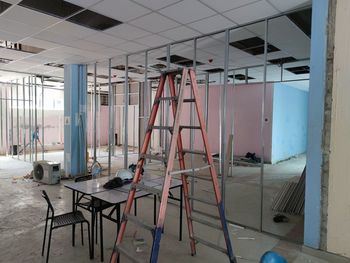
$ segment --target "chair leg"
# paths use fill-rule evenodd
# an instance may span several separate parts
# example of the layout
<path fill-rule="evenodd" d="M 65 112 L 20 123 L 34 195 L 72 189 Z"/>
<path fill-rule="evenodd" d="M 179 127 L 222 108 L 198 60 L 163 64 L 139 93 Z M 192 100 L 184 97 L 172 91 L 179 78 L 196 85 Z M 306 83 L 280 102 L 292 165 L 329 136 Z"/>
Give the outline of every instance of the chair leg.
<path fill-rule="evenodd" d="M 100 244 L 101 258 L 101 262 L 105 261 L 104 260 L 103 247 L 103 218 L 102 209 L 100 212 Z"/>
<path fill-rule="evenodd" d="M 73 224 L 72 227 L 73 231 L 72 232 L 72 245 L 74 248 L 75 244 L 75 224 Z"/>
<path fill-rule="evenodd" d="M 83 223 L 81 223 L 81 240 L 83 246 L 84 244 L 84 240 L 83 227 Z"/>
<path fill-rule="evenodd" d="M 96 233 L 95 236 L 96 238 L 95 237 L 96 243 L 97 245 L 98 243 L 98 217 L 96 211 L 95 214 L 95 229 Z"/>
<path fill-rule="evenodd" d="M 47 229 L 48 219 L 46 219 L 45 228 L 44 232 L 44 236 L 42 248 L 42 256 L 44 256 L 44 251 L 45 247 L 46 237 Z"/>
<path fill-rule="evenodd" d="M 89 252 L 90 259 L 92 259 L 92 249 L 91 245 L 90 232 L 90 225 L 88 221 L 86 221 L 88 229 L 88 238 Z"/>
<path fill-rule="evenodd" d="M 52 230 L 52 221 L 51 223 L 49 235 L 48 244 L 47 254 L 46 263 L 48 263 L 49 259 L 50 249 L 51 242 Z"/>

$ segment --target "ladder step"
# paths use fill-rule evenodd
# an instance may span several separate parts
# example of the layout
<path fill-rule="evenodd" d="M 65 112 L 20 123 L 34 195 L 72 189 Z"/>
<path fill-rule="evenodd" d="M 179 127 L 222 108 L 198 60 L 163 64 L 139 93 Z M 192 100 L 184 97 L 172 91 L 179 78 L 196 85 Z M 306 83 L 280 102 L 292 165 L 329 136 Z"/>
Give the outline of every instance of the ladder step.
<path fill-rule="evenodd" d="M 172 131 L 173 129 L 173 127 L 171 126 L 151 126 L 150 129 L 166 130 Z"/>
<path fill-rule="evenodd" d="M 217 206 L 217 203 L 212 201 L 196 197 L 192 196 L 188 196 L 189 199 L 203 203 L 214 206 Z"/>
<path fill-rule="evenodd" d="M 187 149 L 183 149 L 182 152 L 184 154 L 188 153 L 193 154 L 202 155 L 206 155 L 206 152 L 205 151 L 193 150 Z"/>
<path fill-rule="evenodd" d="M 142 190 L 155 195 L 159 195 L 159 197 L 162 193 L 162 190 L 161 189 L 157 189 L 153 187 L 145 185 L 146 184 L 138 183 L 132 183 L 131 187 L 135 189 L 137 189 Z"/>
<path fill-rule="evenodd" d="M 197 101 L 193 98 L 189 99 L 184 99 L 183 102 L 188 103 L 196 102 Z"/>
<path fill-rule="evenodd" d="M 184 173 L 185 176 L 200 180 L 208 181 L 212 182 L 212 180 L 211 176 L 209 177 L 198 176 L 194 175 L 191 173 Z"/>
<path fill-rule="evenodd" d="M 198 171 L 210 168 L 213 165 L 206 165 L 206 166 L 194 168 L 181 170 L 177 170 L 170 172 L 169 171 L 169 175 L 176 175 L 186 173 L 193 172 L 191 173 L 195 172 L 199 172 Z"/>
<path fill-rule="evenodd" d="M 204 225 L 206 225 L 210 227 L 215 228 L 219 230 L 222 230 L 222 226 L 211 222 L 200 218 L 196 217 L 192 215 L 190 218 L 191 219 L 194 221 Z"/>
<path fill-rule="evenodd" d="M 227 252 L 227 249 L 221 247 L 213 243 L 207 241 L 201 238 L 194 236 L 193 239 L 198 242 L 202 244 L 212 248 L 221 252 L 225 254 L 229 254 Z"/>
<path fill-rule="evenodd" d="M 180 126 L 180 129 L 201 129 L 201 127 L 199 126 L 193 126 L 187 125 L 184 125 Z"/>
<path fill-rule="evenodd" d="M 137 217 L 133 215 L 129 214 L 124 214 L 123 217 L 123 221 L 128 220 L 135 224 L 139 225 L 139 226 L 144 228 L 152 232 L 153 235 L 154 230 L 154 226 L 148 224 L 142 220 L 141 220 Z"/>
<path fill-rule="evenodd" d="M 160 155 L 148 154 L 140 154 L 140 158 L 146 159 L 157 160 L 162 162 L 166 162 L 166 158 L 164 158 Z"/>
<path fill-rule="evenodd" d="M 136 254 L 136 252 L 132 253 L 134 252 L 130 249 L 126 247 L 122 244 L 116 245 L 114 251 L 120 254 L 122 254 L 134 263 L 147 263 L 147 261 L 143 260 L 141 256 L 140 258 L 140 255 Z"/>
<path fill-rule="evenodd" d="M 177 96 L 173 96 L 171 97 L 160 97 L 156 99 L 155 98 L 155 102 L 166 101 L 177 101 L 178 97 Z"/>

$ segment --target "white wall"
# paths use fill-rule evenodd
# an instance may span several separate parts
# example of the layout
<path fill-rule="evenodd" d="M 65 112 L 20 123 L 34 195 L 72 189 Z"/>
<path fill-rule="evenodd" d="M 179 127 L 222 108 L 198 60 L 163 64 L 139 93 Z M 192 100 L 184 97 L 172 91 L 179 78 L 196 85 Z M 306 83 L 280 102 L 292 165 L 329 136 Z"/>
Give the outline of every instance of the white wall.
<path fill-rule="evenodd" d="M 349 27 L 350 7 L 350 0 L 337 0 L 336 17 L 335 46 L 333 77 L 333 101 L 332 105 L 331 144 L 329 166 L 329 180 L 327 238 L 327 249 L 328 251 L 350 257 L 350 200 L 349 196 L 350 188 L 350 167 L 349 163 L 350 149 L 350 89 L 349 85 L 350 81 L 350 31 Z"/>

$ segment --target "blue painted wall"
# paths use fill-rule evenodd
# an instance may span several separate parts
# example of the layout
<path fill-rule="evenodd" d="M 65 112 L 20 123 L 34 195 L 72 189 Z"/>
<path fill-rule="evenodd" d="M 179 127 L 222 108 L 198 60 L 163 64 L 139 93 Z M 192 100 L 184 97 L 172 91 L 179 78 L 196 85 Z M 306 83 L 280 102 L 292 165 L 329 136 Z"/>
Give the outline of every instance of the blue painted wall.
<path fill-rule="evenodd" d="M 320 248 L 321 212 L 321 178 L 322 156 L 322 138 L 324 122 L 324 103 L 326 82 L 327 48 L 327 31 L 329 0 L 313 0 L 312 23 L 311 55 L 310 68 L 309 112 L 308 133 L 307 159 L 305 201 L 304 234 L 304 245 L 317 249 Z"/>
<path fill-rule="evenodd" d="M 273 90 L 273 111 L 272 134 L 272 158 L 271 156 L 272 164 L 306 152 L 307 142 L 308 93 L 308 92 L 287 85 L 282 83 L 275 83 Z"/>

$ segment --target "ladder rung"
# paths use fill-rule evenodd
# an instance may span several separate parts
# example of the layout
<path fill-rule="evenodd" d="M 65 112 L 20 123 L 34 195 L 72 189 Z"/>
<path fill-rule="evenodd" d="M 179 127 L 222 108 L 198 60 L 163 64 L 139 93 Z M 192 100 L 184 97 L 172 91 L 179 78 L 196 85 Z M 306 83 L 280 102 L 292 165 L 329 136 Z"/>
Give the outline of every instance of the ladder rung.
<path fill-rule="evenodd" d="M 151 126 L 150 129 L 153 129 L 166 130 L 172 131 L 173 129 L 173 127 L 171 126 Z"/>
<path fill-rule="evenodd" d="M 217 250 L 225 254 L 229 254 L 227 252 L 227 249 L 221 247 L 213 243 L 207 241 L 201 238 L 194 236 L 193 239 L 198 242 L 202 244 Z"/>
<path fill-rule="evenodd" d="M 201 129 L 201 127 L 199 126 L 193 126 L 187 125 L 184 125 L 180 126 L 180 129 Z"/>
<path fill-rule="evenodd" d="M 120 244 L 115 247 L 114 251 L 125 256 L 134 263 L 145 263 L 148 261 L 143 260 L 142 257 L 141 257 L 129 249 L 124 246 L 125 245 Z"/>
<path fill-rule="evenodd" d="M 148 154 L 140 154 L 140 158 L 146 159 L 157 160 L 162 162 L 166 162 L 166 158 L 164 158 L 160 155 Z"/>
<path fill-rule="evenodd" d="M 192 178 L 200 180 L 209 181 L 211 182 L 212 180 L 211 176 L 209 177 L 198 176 L 194 175 L 191 173 L 184 173 L 184 175 Z"/>
<path fill-rule="evenodd" d="M 192 211 L 192 212 L 208 217 L 213 219 L 220 220 L 220 217 L 218 216 L 216 216 L 212 214 L 200 211 L 193 208 Z"/>
<path fill-rule="evenodd" d="M 183 149 L 182 148 L 182 152 L 185 154 L 187 153 L 201 155 L 206 155 L 206 152 L 197 150 Z"/>
<path fill-rule="evenodd" d="M 193 98 L 189 99 L 184 99 L 183 102 L 188 103 L 194 102 L 197 101 Z"/>
<path fill-rule="evenodd" d="M 139 226 L 144 228 L 152 232 L 153 235 L 154 230 L 154 226 L 148 224 L 142 220 L 141 220 L 137 217 L 133 215 L 129 214 L 124 214 L 123 217 L 124 222 L 125 220 L 129 220 L 135 224 L 139 225 Z"/>
<path fill-rule="evenodd" d="M 192 196 L 188 196 L 189 199 L 197 201 L 203 203 L 214 206 L 217 206 L 217 203 L 215 202 L 200 198 Z"/>
<path fill-rule="evenodd" d="M 201 219 L 201 218 L 196 217 L 192 215 L 190 218 L 194 221 L 204 225 L 206 225 L 210 227 L 215 228 L 219 230 L 222 230 L 222 226 L 220 225 L 218 225 L 209 221 Z"/>
<path fill-rule="evenodd" d="M 148 186 L 144 184 L 140 183 L 132 183 L 132 188 L 146 191 L 146 192 L 156 195 L 160 195 L 162 194 L 162 190 L 154 188 L 155 187 Z"/>
<path fill-rule="evenodd" d="M 210 168 L 213 165 L 206 165 L 206 166 L 194 168 L 182 170 L 177 170 L 169 172 L 169 175 L 176 175 L 185 173 L 194 172 L 198 172 L 198 171 Z"/>
<path fill-rule="evenodd" d="M 160 97 L 157 99 L 155 99 L 155 102 L 164 101 L 175 101 L 179 98 L 177 96 L 173 96 L 171 97 Z"/>

